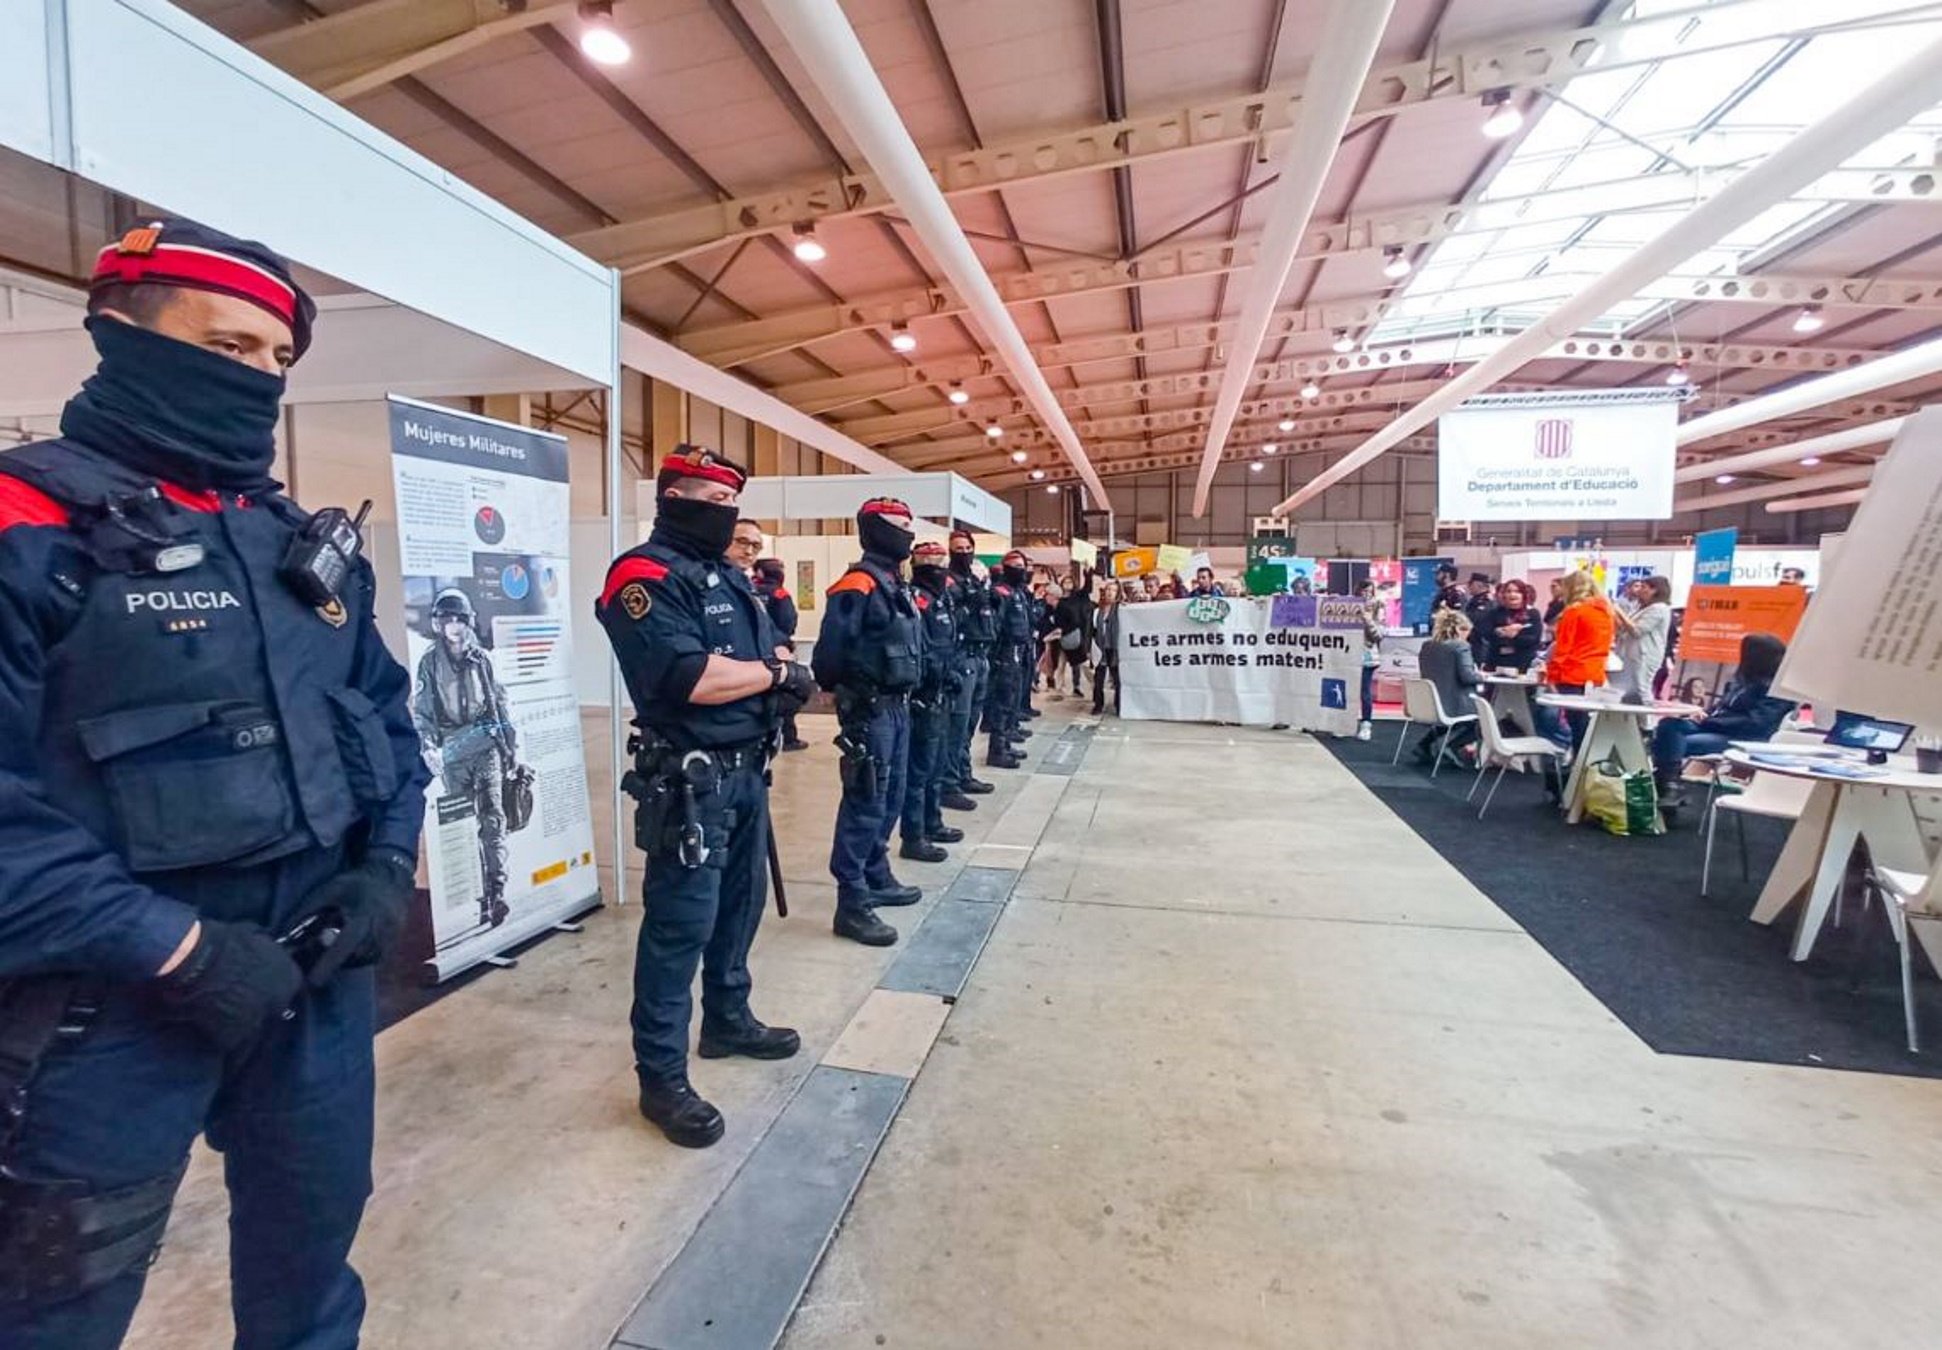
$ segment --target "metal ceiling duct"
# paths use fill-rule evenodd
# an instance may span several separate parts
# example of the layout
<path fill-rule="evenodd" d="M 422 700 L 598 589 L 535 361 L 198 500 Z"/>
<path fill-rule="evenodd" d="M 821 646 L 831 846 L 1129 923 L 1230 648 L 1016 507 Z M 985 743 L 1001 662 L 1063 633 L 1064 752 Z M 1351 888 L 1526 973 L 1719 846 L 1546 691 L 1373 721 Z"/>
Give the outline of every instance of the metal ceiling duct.
<path fill-rule="evenodd" d="M 1648 283 L 1673 271 L 1678 265 L 1803 188 L 1879 138 L 1902 127 L 1938 102 L 1934 71 L 1942 66 L 1942 42 L 1937 40 L 1882 75 L 1633 252 L 1610 271 L 1461 374 L 1277 505 L 1273 514 L 1285 516 L 1476 393 L 1484 391 L 1544 351 L 1552 343 L 1572 336 Z M 1737 408 L 1688 423 L 1688 429 L 1719 418 L 1750 416 L 1729 426 L 1745 426 L 1780 413 L 1757 408 L 1768 399 L 1756 399 Z M 1933 346 L 1928 369 L 1942 368 L 1942 340 L 1872 364 L 1908 358 Z M 1856 392 L 1846 384 L 1823 398 L 1808 397 L 1805 407 Z M 1825 385 L 1871 367 L 1860 367 L 1809 383 Z M 1784 400 L 1793 390 L 1769 398 Z M 1897 374 L 1886 383 L 1911 377 Z"/>
<path fill-rule="evenodd" d="M 1942 337 L 1846 369 L 1804 380 L 1777 391 L 1681 424 L 1676 443 L 1682 446 L 1777 418 L 1813 409 L 1830 402 L 1867 393 L 1942 371 Z"/>
<path fill-rule="evenodd" d="M 1236 334 L 1228 351 L 1195 487 L 1193 515 L 1205 515 L 1212 481 L 1241 402 L 1253 378 L 1254 365 L 1338 147 L 1373 64 L 1395 0 L 1333 0 L 1303 86 L 1297 123 L 1282 157 L 1257 260 L 1250 271 Z"/>
<path fill-rule="evenodd" d="M 1859 449 L 1891 441 L 1908 419 L 1902 416 L 1782 445 L 1704 461 L 1679 469 L 1675 474 L 1675 483 L 1706 481 L 1721 473 L 1756 470 L 1795 463 L 1807 458 Z"/>
<path fill-rule="evenodd" d="M 1771 513 L 1789 513 L 1859 504 L 1868 495 L 1869 487 L 1854 490 L 1818 495 L 1795 497 L 1769 502 L 1765 509 Z"/>
<path fill-rule="evenodd" d="M 1862 485 L 1870 481 L 1875 470 L 1873 464 L 1838 468 L 1827 472 L 1705 495 L 1696 493 L 1678 498 L 1674 507 L 1680 511 L 1707 511 L 1821 490 Z"/>
<path fill-rule="evenodd" d="M 764 0 L 765 8 L 828 103 L 903 212 L 910 225 L 985 332 L 1041 422 L 1051 432 L 1091 494 L 1094 508 L 1110 509 L 1110 499 L 1068 419 L 900 117 L 837 0 Z"/>

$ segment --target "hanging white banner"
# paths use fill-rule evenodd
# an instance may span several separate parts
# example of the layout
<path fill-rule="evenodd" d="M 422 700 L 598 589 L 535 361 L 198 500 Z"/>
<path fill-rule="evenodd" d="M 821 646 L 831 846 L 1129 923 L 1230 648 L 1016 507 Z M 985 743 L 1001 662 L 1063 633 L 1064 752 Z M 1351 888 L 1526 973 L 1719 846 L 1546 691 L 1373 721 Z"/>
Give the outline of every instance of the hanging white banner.
<path fill-rule="evenodd" d="M 445 978 L 599 902 L 578 704 L 573 682 L 568 536 L 568 458 L 565 437 L 394 397 L 389 402 L 413 715 L 435 777 L 427 796 L 425 847 L 429 862 L 434 974 Z"/>
<path fill-rule="evenodd" d="M 1120 611 L 1121 714 L 1124 718 L 1288 726 L 1338 734 L 1353 734 L 1358 719 L 1363 642 L 1358 607 L 1351 601 L 1339 606 L 1343 614 L 1328 613 L 1312 599 L 1306 608 L 1282 605 L 1280 617 L 1307 621 L 1276 628 L 1271 598 L 1214 598 L 1123 606 Z"/>
<path fill-rule="evenodd" d="M 1621 398 L 1612 393 L 1579 397 L 1515 395 L 1471 400 L 1438 420 L 1439 520 L 1470 522 L 1636 520 L 1672 517 L 1678 392 L 1670 389 Z"/>

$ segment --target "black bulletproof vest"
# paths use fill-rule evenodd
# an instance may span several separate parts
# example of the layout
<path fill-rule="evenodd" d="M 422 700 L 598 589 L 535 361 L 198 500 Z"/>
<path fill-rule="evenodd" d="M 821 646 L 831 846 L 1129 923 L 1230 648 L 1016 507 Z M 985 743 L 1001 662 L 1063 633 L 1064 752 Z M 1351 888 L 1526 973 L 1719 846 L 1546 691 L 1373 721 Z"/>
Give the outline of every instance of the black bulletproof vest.
<path fill-rule="evenodd" d="M 987 647 L 995 640 L 998 630 L 996 609 L 989 581 L 954 573 L 957 583 L 959 640 L 973 649 Z"/>
<path fill-rule="evenodd" d="M 922 676 L 923 642 L 919 613 L 903 579 L 865 556 L 849 569 L 867 574 L 876 584 L 876 589 L 868 598 L 855 655 L 856 673 L 879 692 L 894 693 L 917 688 Z"/>
<path fill-rule="evenodd" d="M 0 455 L 0 471 L 27 482 L 69 509 L 75 547 L 49 580 L 77 603 L 73 620 L 47 649 L 38 748 L 44 789 L 53 803 L 113 846 L 134 873 L 219 917 L 270 919 L 257 910 L 273 901 L 261 873 L 240 886 L 221 879 L 307 849 L 333 849 L 364 813 L 359 804 L 387 802 L 402 781 L 380 714 L 354 683 L 357 638 L 373 603 L 368 569 L 359 569 L 338 602 L 320 609 L 304 603 L 275 572 L 305 513 L 281 496 L 223 497 L 219 509 L 197 510 L 151 493 L 142 500 L 138 524 L 161 542 L 139 540 L 116 522 L 109 505 L 154 488 L 151 482 L 74 442 L 52 440 Z"/>
<path fill-rule="evenodd" d="M 959 653 L 959 635 L 956 616 L 956 588 L 947 586 L 942 569 L 937 569 L 937 574 L 913 582 L 919 600 L 924 642 L 924 683 L 930 687 L 939 684 L 957 661 Z"/>

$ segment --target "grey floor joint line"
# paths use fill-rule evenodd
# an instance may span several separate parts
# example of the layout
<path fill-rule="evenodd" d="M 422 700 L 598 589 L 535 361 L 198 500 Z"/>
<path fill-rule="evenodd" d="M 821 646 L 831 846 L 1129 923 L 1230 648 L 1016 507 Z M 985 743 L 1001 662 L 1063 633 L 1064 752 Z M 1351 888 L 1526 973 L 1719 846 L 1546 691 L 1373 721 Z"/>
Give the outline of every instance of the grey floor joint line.
<path fill-rule="evenodd" d="M 778 1341 L 904 1097 L 910 1080 L 819 1065 L 814 1069 L 690 1238 L 625 1324 L 613 1344 L 626 1350 L 767 1350 Z"/>
<path fill-rule="evenodd" d="M 882 989 L 935 995 L 955 1002 L 1005 906 L 985 901 L 947 898 L 939 902 L 877 986 Z"/>
<path fill-rule="evenodd" d="M 1070 776 L 1077 772 L 1091 743 L 1097 728 L 1091 725 L 1074 725 L 1068 727 L 1048 749 L 1035 766 L 1035 772 L 1043 775 Z"/>

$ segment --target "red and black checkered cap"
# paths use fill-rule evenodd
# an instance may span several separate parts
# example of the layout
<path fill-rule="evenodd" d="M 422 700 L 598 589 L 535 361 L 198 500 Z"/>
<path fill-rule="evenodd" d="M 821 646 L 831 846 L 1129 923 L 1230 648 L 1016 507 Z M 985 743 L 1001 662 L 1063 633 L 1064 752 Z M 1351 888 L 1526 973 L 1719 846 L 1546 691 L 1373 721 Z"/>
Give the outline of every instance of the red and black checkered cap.
<path fill-rule="evenodd" d="M 944 559 L 947 555 L 947 551 L 943 543 L 936 539 L 930 538 L 918 542 L 913 546 L 911 554 L 913 560 L 928 558 L 935 559 Z"/>
<path fill-rule="evenodd" d="M 678 445 L 662 461 L 656 477 L 657 492 L 665 492 L 674 482 L 684 479 L 700 479 L 726 485 L 738 493 L 744 488 L 749 476 L 745 469 L 711 449 L 683 443 Z"/>
<path fill-rule="evenodd" d="M 1015 562 L 1019 565 L 1028 567 L 1032 564 L 1030 558 L 1022 550 L 1012 549 L 1005 554 L 1002 560 L 1002 564 L 1008 566 Z"/>
<path fill-rule="evenodd" d="M 859 520 L 865 516 L 878 515 L 890 515 L 913 517 L 914 513 L 909 505 L 904 501 L 889 497 L 880 497 L 865 501 L 860 507 L 857 513 Z"/>
<path fill-rule="evenodd" d="M 291 329 L 295 357 L 300 358 L 309 347 L 316 308 L 314 300 L 295 283 L 287 261 L 263 244 L 234 237 L 187 219 L 158 219 L 132 229 L 99 251 L 90 282 L 91 296 L 115 284 L 149 284 L 206 291 L 231 296 L 257 306 L 282 321 Z"/>

